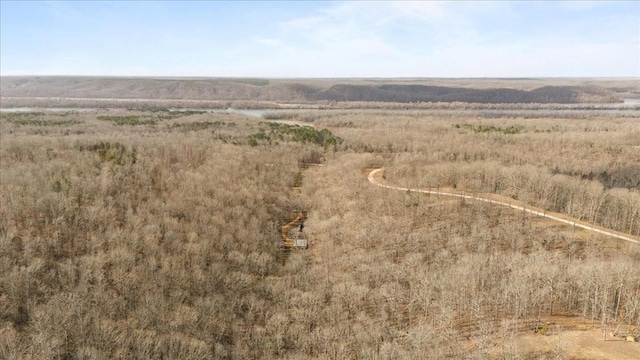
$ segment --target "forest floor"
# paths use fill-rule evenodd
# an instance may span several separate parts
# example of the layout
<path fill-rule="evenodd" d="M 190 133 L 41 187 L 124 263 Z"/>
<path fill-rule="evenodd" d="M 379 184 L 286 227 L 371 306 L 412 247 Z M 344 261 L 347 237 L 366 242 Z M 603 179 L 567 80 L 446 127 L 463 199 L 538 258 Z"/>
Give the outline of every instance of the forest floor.
<path fill-rule="evenodd" d="M 543 335 L 536 333 L 520 334 L 507 341 L 509 347 L 515 348 L 518 352 L 537 357 L 544 355 L 562 359 L 604 359 L 633 360 L 640 359 L 640 343 L 627 341 L 623 338 L 613 337 L 614 326 L 608 329 L 607 341 L 603 341 L 603 333 L 598 320 L 593 327 L 589 321 L 585 322 L 579 317 L 572 317 L 554 316 L 544 318 L 544 322 L 549 324 L 549 334 Z M 489 357 L 498 357 L 504 351 L 503 346 L 497 345 L 487 350 Z"/>

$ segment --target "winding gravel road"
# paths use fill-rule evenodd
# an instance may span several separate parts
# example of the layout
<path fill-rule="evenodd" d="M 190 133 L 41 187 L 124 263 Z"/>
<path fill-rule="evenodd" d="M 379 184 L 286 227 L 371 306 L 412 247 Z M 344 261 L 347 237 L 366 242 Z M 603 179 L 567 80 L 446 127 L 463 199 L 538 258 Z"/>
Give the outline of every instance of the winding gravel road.
<path fill-rule="evenodd" d="M 373 184 L 382 187 L 395 190 L 431 194 L 441 196 L 448 196 L 490 203 L 503 206 L 533 214 L 594 232 L 640 245 L 640 238 L 632 235 L 619 232 L 582 221 L 562 214 L 546 211 L 515 200 L 502 201 L 482 196 L 460 192 L 452 192 L 429 189 L 413 189 L 388 185 L 384 184 L 377 179 L 381 177 L 384 169 L 380 168 L 371 171 L 368 176 L 368 180 Z"/>

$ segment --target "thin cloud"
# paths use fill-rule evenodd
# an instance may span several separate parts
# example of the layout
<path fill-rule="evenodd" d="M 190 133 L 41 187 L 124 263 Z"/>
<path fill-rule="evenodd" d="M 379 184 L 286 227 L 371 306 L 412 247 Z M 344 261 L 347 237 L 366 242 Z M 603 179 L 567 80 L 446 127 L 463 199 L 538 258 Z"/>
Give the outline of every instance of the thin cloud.
<path fill-rule="evenodd" d="M 270 46 L 278 46 L 282 44 L 282 41 L 278 39 L 270 38 L 259 38 L 255 40 L 255 41 L 260 44 Z"/>
<path fill-rule="evenodd" d="M 111 3 L 107 6 L 93 3 L 2 3 L 2 43 L 0 68 L 3 74 L 29 73 L 39 74 L 63 71 L 67 74 L 117 75 L 127 71 L 143 71 L 145 75 L 305 77 L 411 77 L 604 76 L 640 76 L 640 33 L 637 20 L 640 4 L 630 2 L 585 4 L 538 2 L 348 2 L 258 3 L 253 5 L 211 2 L 193 3 L 188 9 L 177 3 L 137 3 L 133 6 Z M 25 15 L 39 6 L 39 13 L 59 14 L 35 19 Z M 73 19 L 62 21 L 57 17 L 66 8 Z"/>
<path fill-rule="evenodd" d="M 528 14 L 508 3 L 473 3 L 403 2 L 381 3 L 348 2 L 333 4 L 315 14 L 287 23 L 296 40 L 289 42 L 301 56 L 300 61 L 306 61 L 304 54 L 313 53 L 315 58 L 332 65 L 338 63 L 334 59 L 348 59 L 341 67 L 357 76 L 380 76 L 367 71 L 371 69 L 380 70 L 380 66 L 368 65 L 373 61 L 385 65 L 383 72 L 389 76 L 522 76 L 530 73 L 539 76 L 585 76 L 602 73 L 603 63 L 616 64 L 616 68 L 607 69 L 607 73 L 618 76 L 626 74 L 638 74 L 637 62 L 638 45 L 632 45 L 622 36 L 630 21 L 619 24 L 618 18 L 602 19 L 600 25 L 609 41 L 603 42 L 584 35 L 585 27 L 593 26 L 582 19 L 567 19 L 560 31 L 554 27 L 547 31 L 544 23 L 530 25 L 535 26 L 529 34 L 527 28 L 519 23 L 526 22 Z M 327 53 L 318 54 L 313 49 L 320 49 Z M 398 29 L 402 30 L 404 39 L 398 36 Z"/>

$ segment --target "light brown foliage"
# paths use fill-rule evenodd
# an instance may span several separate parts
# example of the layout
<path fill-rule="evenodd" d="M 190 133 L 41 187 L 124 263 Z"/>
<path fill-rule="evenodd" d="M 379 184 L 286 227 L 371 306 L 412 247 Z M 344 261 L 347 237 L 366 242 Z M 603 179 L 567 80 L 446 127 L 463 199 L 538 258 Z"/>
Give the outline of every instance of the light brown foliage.
<path fill-rule="evenodd" d="M 330 116 L 306 114 L 305 119 L 345 139 L 342 145 L 324 153 L 325 165 L 305 171 L 300 197 L 291 192 L 300 159 L 316 158 L 325 149 L 311 144 L 285 143 L 249 147 L 246 136 L 258 131 L 260 120 L 225 114 L 196 114 L 164 120 L 154 125 L 120 126 L 98 119 L 95 112 L 67 114 L 78 122 L 54 126 L 20 125 L 0 120 L 0 358 L 17 359 L 62 358 L 437 358 L 487 358 L 490 345 L 504 344 L 503 357 L 526 357 L 526 350 L 512 347 L 508 335 L 530 330 L 548 315 L 570 315 L 586 325 L 601 326 L 602 321 L 640 327 L 640 248 L 482 203 L 465 202 L 379 188 L 367 182 L 365 168 L 386 166 L 388 182 L 409 187 L 455 187 L 500 193 L 638 235 L 638 188 L 607 188 L 601 181 L 580 176 L 636 165 L 640 151 L 638 119 L 491 119 L 472 116 L 433 117 L 425 115 L 339 113 Z M 306 209 L 310 250 L 291 253 L 283 266 L 278 262 L 282 228 L 289 210 Z M 499 128 L 520 127 L 517 135 L 499 132 L 475 133 L 471 128 L 454 127 L 465 123 Z M 122 112 L 118 116 L 146 113 Z"/>

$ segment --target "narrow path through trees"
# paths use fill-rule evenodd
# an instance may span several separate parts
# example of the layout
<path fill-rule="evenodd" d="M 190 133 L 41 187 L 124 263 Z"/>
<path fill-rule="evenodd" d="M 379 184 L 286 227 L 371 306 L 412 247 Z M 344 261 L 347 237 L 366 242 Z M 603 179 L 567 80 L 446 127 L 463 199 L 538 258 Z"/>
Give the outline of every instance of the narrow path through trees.
<path fill-rule="evenodd" d="M 640 238 L 632 235 L 623 233 L 592 224 L 558 213 L 550 212 L 543 209 L 537 208 L 516 200 L 508 199 L 507 201 L 504 197 L 497 194 L 479 194 L 457 191 L 442 191 L 438 189 L 413 189 L 383 184 L 379 179 L 382 178 L 383 168 L 371 170 L 368 176 L 368 180 L 373 184 L 382 187 L 395 190 L 431 194 L 441 196 L 449 196 L 478 201 L 499 205 L 522 211 L 584 229 L 640 245 Z"/>

